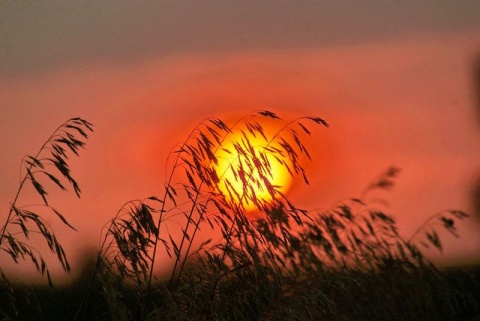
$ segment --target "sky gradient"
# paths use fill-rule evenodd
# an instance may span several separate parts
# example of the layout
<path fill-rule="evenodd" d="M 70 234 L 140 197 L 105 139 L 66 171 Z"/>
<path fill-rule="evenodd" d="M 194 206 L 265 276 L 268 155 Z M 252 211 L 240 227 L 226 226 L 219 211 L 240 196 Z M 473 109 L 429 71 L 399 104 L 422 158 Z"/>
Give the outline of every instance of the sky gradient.
<path fill-rule="evenodd" d="M 341 198 L 358 196 L 373 179 L 390 165 L 400 167 L 402 172 L 393 191 L 382 195 L 391 203 L 385 210 L 395 216 L 404 235 L 409 235 L 430 215 L 445 209 L 461 209 L 474 216 L 460 227 L 461 240 L 445 234 L 445 256 L 431 255 L 440 262 L 472 262 L 480 251 L 480 213 L 476 213 L 475 187 L 480 185 L 480 102 L 476 96 L 475 63 L 480 55 L 480 4 L 476 1 L 410 1 L 387 5 L 374 1 L 359 6 L 356 1 L 330 2 L 303 1 L 251 2 L 145 2 L 138 6 L 126 1 L 96 1 L 71 4 L 3 1 L 0 5 L 0 145 L 3 151 L 0 160 L 0 210 L 5 214 L 18 186 L 20 159 L 27 154 L 34 154 L 54 129 L 68 118 L 80 116 L 93 123 L 95 130 L 80 158 L 72 161 L 72 170 L 83 190 L 81 201 L 62 192 L 52 192 L 52 202 L 66 214 L 78 232 L 58 231 L 71 258 L 97 244 L 101 228 L 127 200 L 163 194 L 166 155 L 174 144 L 183 140 L 196 123 L 209 116 L 235 119 L 255 109 L 269 109 L 288 118 L 306 115 L 319 116 L 328 121 L 332 128 L 315 130 L 312 140 L 305 142 L 313 151 L 313 163 L 306 165 L 311 187 L 302 187 L 301 181 L 294 183 L 289 196 L 302 208 L 328 208 Z M 26 193 L 23 203 L 28 205 L 30 194 Z M 53 219 L 49 222 L 55 227 L 60 223 Z"/>

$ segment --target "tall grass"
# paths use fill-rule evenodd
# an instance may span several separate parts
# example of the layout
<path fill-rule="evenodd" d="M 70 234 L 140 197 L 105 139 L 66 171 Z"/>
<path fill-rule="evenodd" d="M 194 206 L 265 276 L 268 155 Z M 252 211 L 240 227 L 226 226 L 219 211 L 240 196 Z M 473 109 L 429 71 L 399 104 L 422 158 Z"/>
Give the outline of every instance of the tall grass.
<path fill-rule="evenodd" d="M 315 211 L 298 208 L 275 184 L 272 162 L 282 165 L 292 177 L 298 176 L 308 185 L 304 162 L 311 157 L 304 143 L 313 132 L 312 126 L 329 127 L 323 119 L 316 117 L 302 117 L 286 122 L 273 112 L 263 110 L 247 114 L 231 125 L 218 118 L 208 118 L 199 123 L 182 143 L 173 148 L 167 160 L 167 171 L 163 194 L 125 203 L 102 231 L 89 286 L 79 304 L 75 320 L 85 319 L 91 309 L 89 297 L 100 290 L 108 307 L 108 314 L 97 316 L 99 320 L 257 320 L 309 320 L 314 319 L 345 320 L 354 316 L 343 310 L 348 308 L 364 319 L 396 319 L 391 316 L 380 317 L 378 308 L 369 314 L 352 299 L 356 294 L 367 298 L 365 286 L 381 294 L 413 301 L 396 305 L 394 299 L 386 299 L 390 312 L 405 306 L 411 309 L 409 315 L 419 319 L 440 309 L 445 316 L 457 316 L 459 309 L 458 302 L 470 302 L 469 294 L 438 296 L 453 286 L 444 281 L 442 274 L 422 253 L 424 247 L 443 248 L 436 228 L 442 227 L 457 237 L 456 222 L 468 216 L 460 211 L 447 211 L 434 215 L 410 237 L 406 238 L 399 234 L 394 218 L 369 204 L 369 196 L 377 191 L 390 188 L 399 172 L 398 168 L 390 168 L 367 187 L 360 197 L 347 199 L 326 210 Z M 159 279 L 155 268 L 172 262 L 171 272 L 166 279 Z M 224 155 L 229 155 L 230 166 L 221 173 L 216 166 Z M 201 228 L 219 237 L 197 241 Z M 170 231 L 177 222 L 182 222 L 180 235 Z M 272 133 L 263 128 L 266 122 L 279 129 Z M 257 210 L 255 215 L 247 211 L 246 204 L 253 204 Z M 259 190 L 268 191 L 268 198 L 256 197 Z M 169 259 L 160 254 L 165 252 Z"/>
<path fill-rule="evenodd" d="M 17 265 L 20 261 L 29 260 L 40 274 L 47 277 L 49 284 L 52 282 L 47 264 L 42 254 L 34 245 L 39 239 L 45 241 L 50 251 L 54 254 L 64 270 L 69 272 L 71 268 L 61 244 L 57 239 L 53 230 L 45 220 L 44 215 L 49 212 L 58 217 L 65 227 L 75 230 L 62 213 L 48 202 L 48 194 L 43 185 L 45 180 L 52 182 L 64 192 L 69 184 L 79 198 L 81 191 L 77 181 L 72 177 L 68 163 L 69 152 L 79 156 L 79 149 L 84 147 L 89 132 L 93 131 L 92 124 L 81 118 L 72 118 L 58 127 L 42 146 L 35 156 L 26 156 L 22 159 L 21 170 L 22 177 L 18 188 L 4 222 L 0 229 L 0 249 L 8 254 Z M 21 195 L 29 182 L 41 199 L 42 204 L 21 204 Z M 2 282 L 2 289 L 7 293 L 12 307 L 15 312 L 15 299 L 7 277 L 0 267 Z"/>

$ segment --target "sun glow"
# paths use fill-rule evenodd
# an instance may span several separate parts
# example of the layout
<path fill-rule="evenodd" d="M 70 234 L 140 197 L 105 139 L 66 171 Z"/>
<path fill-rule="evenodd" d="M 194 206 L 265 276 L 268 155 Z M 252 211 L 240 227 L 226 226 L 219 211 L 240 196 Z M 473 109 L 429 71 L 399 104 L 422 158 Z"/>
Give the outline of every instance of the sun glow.
<path fill-rule="evenodd" d="M 277 143 L 268 142 L 264 137 L 259 134 L 255 136 L 251 134 L 247 134 L 242 132 L 234 134 L 222 144 L 222 148 L 214 155 L 217 157 L 218 163 L 215 168 L 220 181 L 218 187 L 221 193 L 226 197 L 228 201 L 243 207 L 246 211 L 250 212 L 257 209 L 257 204 L 268 203 L 279 196 L 279 192 L 283 194 L 286 193 L 291 184 L 292 177 L 287 167 L 291 168 L 290 160 L 285 155 L 281 155 Z"/>

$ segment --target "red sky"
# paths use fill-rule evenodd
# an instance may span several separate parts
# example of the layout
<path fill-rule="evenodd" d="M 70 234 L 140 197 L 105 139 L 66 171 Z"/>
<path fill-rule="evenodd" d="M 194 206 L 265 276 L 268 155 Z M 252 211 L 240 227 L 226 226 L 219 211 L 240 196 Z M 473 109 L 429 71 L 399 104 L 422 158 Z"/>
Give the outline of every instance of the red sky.
<path fill-rule="evenodd" d="M 344 22 L 350 32 L 337 31 L 339 42 L 331 40 L 309 44 L 310 34 L 299 31 L 301 43 L 269 41 L 268 34 L 257 35 L 237 34 L 227 47 L 218 49 L 222 39 L 210 25 L 210 32 L 220 38 L 209 45 L 182 46 L 174 42 L 177 50 L 163 51 L 154 48 L 142 55 L 134 51 L 130 59 L 113 59 L 115 42 L 103 48 L 95 35 L 90 46 L 100 49 L 98 59 L 65 40 L 51 50 L 54 59 L 49 58 L 43 45 L 36 39 L 29 48 L 27 30 L 34 30 L 35 23 L 29 20 L 25 33 L 13 30 L 13 22 L 6 39 L 10 49 L 0 52 L 9 64 L 2 65 L 0 76 L 0 145 L 2 149 L 0 160 L 0 213 L 6 213 L 18 186 L 20 159 L 27 154 L 34 154 L 54 129 L 69 117 L 80 116 L 93 123 L 95 130 L 80 158 L 72 161 L 72 170 L 83 191 L 81 201 L 60 191 L 52 193 L 52 202 L 65 213 L 79 232 L 71 233 L 62 228 L 57 232 L 66 245 L 66 251 L 74 261 L 78 253 L 97 244 L 101 228 L 127 200 L 162 194 L 166 155 L 174 144 L 181 141 L 199 120 L 209 116 L 238 117 L 255 109 L 269 109 L 287 117 L 310 115 L 322 117 L 330 123 L 331 129 L 317 129 L 308 144 L 313 152 L 314 162 L 307 166 L 311 184 L 308 188 L 297 182 L 289 195 L 297 205 L 307 208 L 327 208 L 342 198 L 358 196 L 367 184 L 390 165 L 399 166 L 402 172 L 393 191 L 382 195 L 390 202 L 387 212 L 395 216 L 404 235 L 409 235 L 430 215 L 445 209 L 461 209 L 474 216 L 460 227 L 460 240 L 444 234 L 445 252 L 443 257 L 431 256 L 439 262 L 461 262 L 478 260 L 480 251 L 480 213 L 475 213 L 474 187 L 480 185 L 480 103 L 475 100 L 474 62 L 480 54 L 480 36 L 478 25 L 440 27 L 426 23 L 413 26 L 410 32 L 393 32 L 372 36 L 368 28 L 358 31 L 361 37 L 354 41 L 353 27 Z M 76 21 L 69 32 L 81 42 L 85 40 Z M 177 35 L 186 43 L 194 29 L 186 28 Z M 270 22 L 262 22 L 267 26 L 280 26 L 275 18 Z M 69 52 L 76 48 L 79 57 L 68 57 Z M 60 222 L 51 219 L 51 226 L 60 228 Z M 30 57 L 27 48 L 39 54 L 35 58 Z M 54 34 L 46 37 L 47 43 L 56 39 Z M 129 32 L 124 42 L 133 41 Z M 272 36 L 275 40 L 281 32 L 277 30 Z M 28 192 L 23 203 L 30 201 Z M 199 18 L 198 24 L 209 24 Z M 242 20 L 237 28 L 247 23 Z M 258 45 L 264 38 L 265 46 Z"/>

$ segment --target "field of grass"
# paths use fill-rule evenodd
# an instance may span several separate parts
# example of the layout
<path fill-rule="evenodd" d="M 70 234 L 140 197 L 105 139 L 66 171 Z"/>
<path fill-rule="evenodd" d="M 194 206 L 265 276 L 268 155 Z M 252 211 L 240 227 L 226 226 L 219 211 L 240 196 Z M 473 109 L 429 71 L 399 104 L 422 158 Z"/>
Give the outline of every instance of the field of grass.
<path fill-rule="evenodd" d="M 248 269 L 224 282 L 219 288 L 212 311 L 211 320 L 466 320 L 478 320 L 480 311 L 480 267 L 451 268 L 439 271 L 430 269 L 416 270 L 397 269 L 392 267 L 376 272 L 364 272 L 353 270 L 344 270 L 313 273 L 296 280 L 283 280 L 283 285 L 264 277 L 253 269 Z M 102 294 L 101 284 L 96 282 L 81 312 L 77 315 L 80 303 L 84 295 L 88 290 L 89 276 L 94 266 L 86 267 L 85 274 L 68 286 L 32 286 L 14 287 L 18 300 L 18 320 L 115 320 L 110 311 L 110 306 Z M 149 320 L 205 320 L 206 297 L 192 291 L 200 290 L 187 284 L 184 289 L 177 292 L 175 298 L 165 297 L 165 293 L 155 293 L 152 303 L 152 315 Z M 133 312 L 137 307 L 135 290 L 125 286 L 119 299 L 126 309 Z M 5 312 L 9 310 L 2 297 L 1 309 Z M 167 284 L 156 284 L 155 288 L 164 288 Z"/>
<path fill-rule="evenodd" d="M 467 219 L 467 214 L 454 209 L 434 214 L 409 239 L 399 235 L 395 219 L 369 203 L 369 194 L 392 187 L 399 170 L 391 167 L 369 185 L 359 198 L 348 198 L 325 210 L 310 211 L 296 207 L 275 183 L 272 162 L 279 164 L 292 176 L 298 176 L 309 183 L 302 163 L 311 157 L 303 142 L 312 132 L 310 126 L 329 127 L 323 119 L 316 117 L 301 117 L 285 123 L 271 111 L 259 111 L 247 115 L 230 125 L 217 118 L 204 119 L 182 143 L 175 147 L 168 159 L 164 194 L 127 202 L 100 233 L 101 245 L 87 262 L 80 276 L 70 284 L 52 287 L 47 265 L 30 241 L 30 234 L 35 233 L 42 236 L 66 272 L 71 270 L 65 254 L 53 231 L 37 211 L 19 203 L 24 184 L 31 183 L 47 209 L 52 211 L 67 228 L 73 229 L 64 215 L 49 204 L 43 180 L 50 180 L 62 190 L 69 186 L 80 196 L 80 188 L 70 173 L 68 157 L 84 146 L 93 125 L 80 118 L 74 118 L 61 125 L 35 155 L 23 158 L 24 176 L 0 233 L 0 248 L 19 264 L 32 263 L 51 285 L 31 286 L 12 282 L 3 272 L 0 293 L 0 320 L 68 320 L 420 320 L 478 320 L 480 316 L 480 268 L 476 266 L 438 269 L 421 253 L 425 247 L 442 249 L 442 242 L 436 229 L 441 228 L 457 236 L 456 221 Z M 161 262 L 160 249 L 165 251 L 174 261 L 171 274 L 159 282 L 153 268 Z M 200 228 L 210 228 L 222 234 L 220 241 L 206 240 L 198 247 L 192 246 Z M 173 238 L 166 225 L 180 215 L 184 220 L 181 238 Z M 219 171 L 217 167 L 220 149 L 224 155 L 231 155 L 230 166 Z M 267 122 L 280 124 L 274 134 L 267 134 L 262 125 Z M 254 218 L 248 214 L 247 205 L 253 205 L 261 215 Z M 266 191 L 267 198 L 256 198 L 258 190 Z"/>

